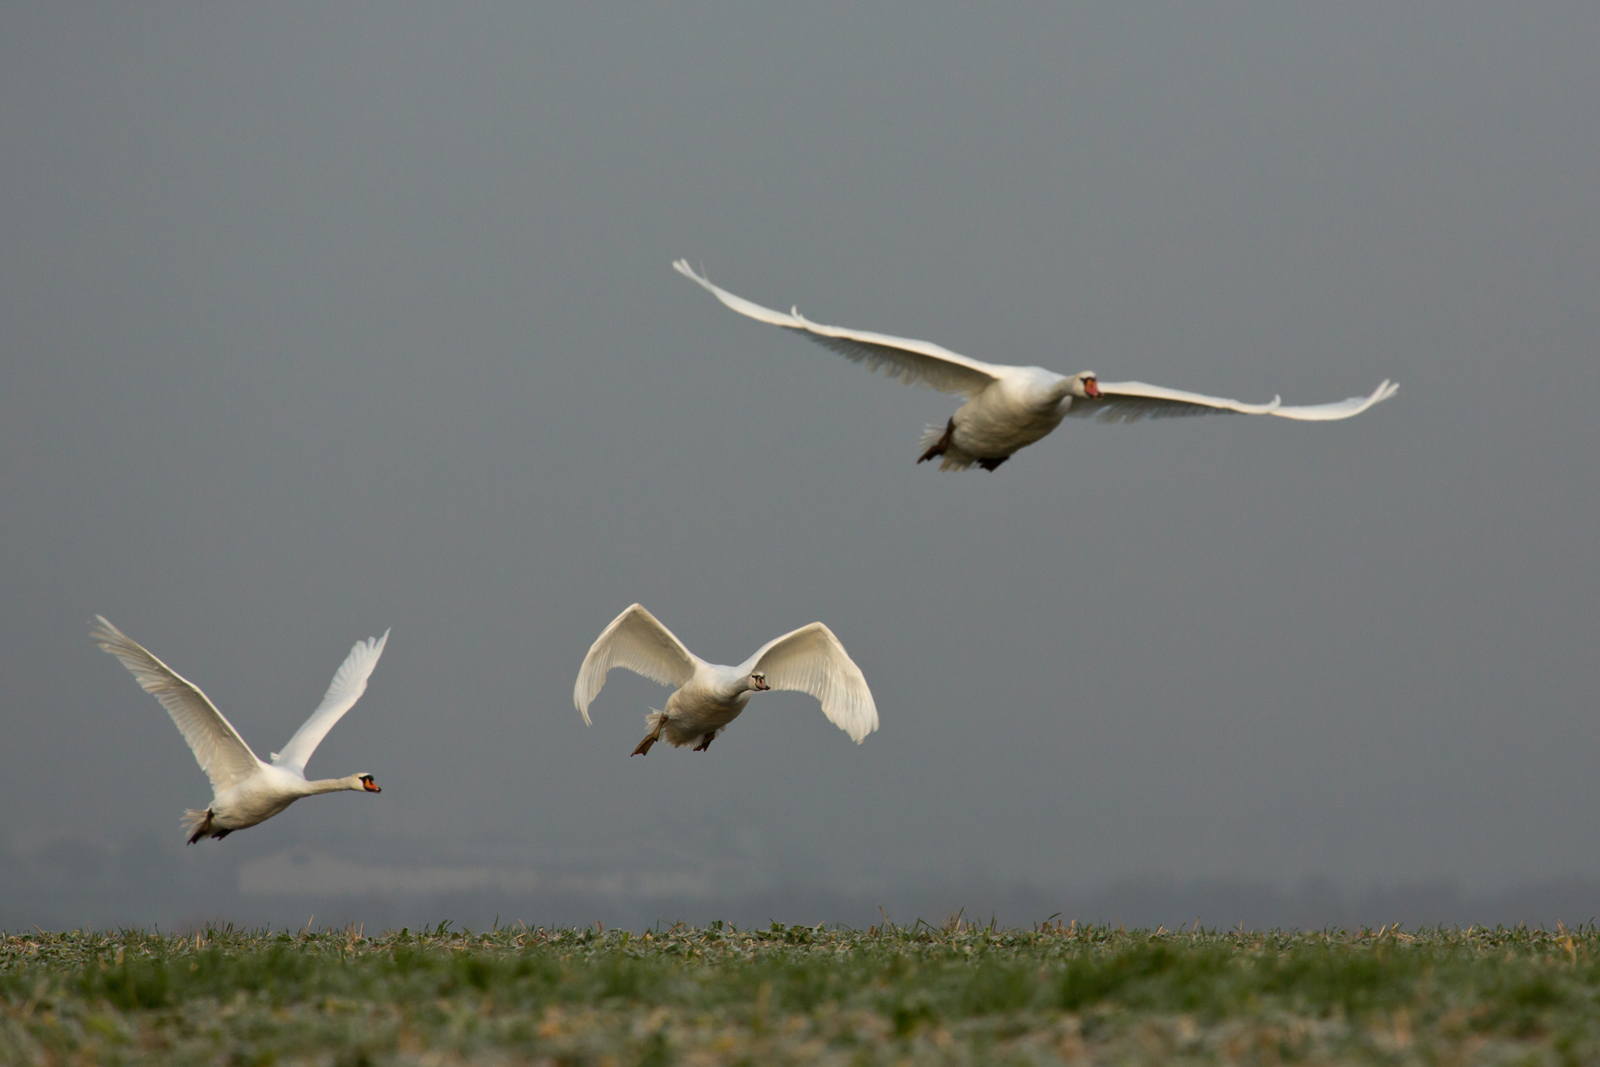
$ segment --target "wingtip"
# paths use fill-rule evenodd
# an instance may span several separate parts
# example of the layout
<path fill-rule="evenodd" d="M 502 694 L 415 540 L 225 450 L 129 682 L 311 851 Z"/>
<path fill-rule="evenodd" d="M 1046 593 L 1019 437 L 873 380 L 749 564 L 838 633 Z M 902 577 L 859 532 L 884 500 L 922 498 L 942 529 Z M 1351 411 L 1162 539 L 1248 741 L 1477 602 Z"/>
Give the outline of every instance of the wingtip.
<path fill-rule="evenodd" d="M 575 709 L 579 711 L 586 725 L 592 725 L 588 709 L 594 698 L 594 693 L 586 693 L 585 674 L 589 665 L 587 659 L 574 686 L 573 695 L 573 704 Z"/>
<path fill-rule="evenodd" d="M 1395 395 L 1399 387 L 1398 383 L 1386 378 L 1380 384 L 1369 397 L 1365 398 L 1365 402 L 1361 404 L 1361 412 L 1389 399 Z"/>
<path fill-rule="evenodd" d="M 118 645 L 129 640 L 118 628 L 102 615 L 96 614 L 88 632 L 92 642 L 103 651 L 114 654 Z"/>

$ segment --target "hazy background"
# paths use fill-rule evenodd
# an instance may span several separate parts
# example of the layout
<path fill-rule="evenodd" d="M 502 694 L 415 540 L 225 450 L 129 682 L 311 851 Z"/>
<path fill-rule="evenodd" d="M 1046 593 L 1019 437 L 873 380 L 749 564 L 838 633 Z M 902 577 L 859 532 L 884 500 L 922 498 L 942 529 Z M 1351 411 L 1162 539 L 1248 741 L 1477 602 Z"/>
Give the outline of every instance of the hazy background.
<path fill-rule="evenodd" d="M 1453 3 L 1164 5 L 690 4 L 268 6 L 7 4 L 0 11 L 0 811 L 0 926 L 197 922 L 649 921 L 687 917 L 861 922 L 970 913 L 1201 922 L 1584 921 L 1600 913 L 1600 727 L 1594 695 L 1600 307 L 1600 7 Z M 873 376 L 820 348 L 730 313 L 669 268 L 685 255 L 733 291 L 819 320 L 929 339 L 980 358 L 1290 404 L 1334 401 L 1397 378 L 1399 397 L 1348 423 L 1223 418 L 1122 426 L 1070 423 L 993 474 L 916 467 L 919 435 L 959 401 Z M 708 752 L 627 757 L 667 690 L 615 673 L 584 727 L 569 694 L 582 655 L 606 621 L 638 599 L 702 655 L 724 663 L 813 618 L 834 628 L 872 683 L 883 726 L 859 748 L 797 694 L 764 695 Z M 375 773 L 384 794 L 313 799 L 249 832 L 184 849 L 177 818 L 209 789 L 166 714 L 85 634 L 99 611 L 203 687 L 261 754 L 288 739 L 356 639 L 394 629 L 367 695 L 315 754 L 314 776 Z"/>

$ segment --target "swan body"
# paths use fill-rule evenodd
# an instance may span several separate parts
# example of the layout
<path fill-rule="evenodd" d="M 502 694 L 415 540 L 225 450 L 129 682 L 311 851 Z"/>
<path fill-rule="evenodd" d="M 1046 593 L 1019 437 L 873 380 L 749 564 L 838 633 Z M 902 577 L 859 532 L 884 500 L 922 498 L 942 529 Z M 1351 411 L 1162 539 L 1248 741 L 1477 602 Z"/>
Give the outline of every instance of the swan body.
<path fill-rule="evenodd" d="M 699 274 L 683 259 L 673 266 L 733 310 L 755 320 L 790 329 L 850 359 L 909 384 L 916 384 L 968 398 L 943 427 L 930 426 L 924 435 L 919 463 L 938 458 L 941 470 L 964 469 L 976 465 L 992 471 L 1018 450 L 1043 438 L 1068 417 L 1092 417 L 1108 422 L 1212 414 L 1264 414 L 1304 421 L 1328 421 L 1349 418 L 1394 395 L 1399 385 L 1385 379 L 1371 395 L 1321 405 L 1285 407 L 1278 396 L 1265 404 L 1251 404 L 1132 381 L 1103 383 L 1092 370 L 1068 376 L 1035 366 L 1022 367 L 988 363 L 967 357 L 930 342 L 813 323 L 792 308 L 788 314 L 763 307 L 718 287 Z"/>
<path fill-rule="evenodd" d="M 714 665 L 693 654 L 642 605 L 635 603 L 613 620 L 593 643 L 582 664 L 574 690 L 574 702 L 587 724 L 591 721 L 588 710 L 612 668 L 622 667 L 675 689 L 660 711 L 652 710 L 645 720 L 651 729 L 632 754 L 645 754 L 663 735 L 676 748 L 696 741 L 695 751 L 704 751 L 721 731 L 744 710 L 754 692 L 772 689 L 806 692 L 818 699 L 826 716 L 858 743 L 879 726 L 877 710 L 864 676 L 832 631 L 821 622 L 814 622 L 767 643 L 740 666 Z"/>
<path fill-rule="evenodd" d="M 182 824 L 191 844 L 203 837 L 221 838 L 275 816 L 301 797 L 339 791 L 382 792 L 371 774 L 360 773 L 337 779 L 307 780 L 304 771 L 306 762 L 332 727 L 360 698 L 384 648 L 389 633 L 357 643 L 336 673 L 321 703 L 280 752 L 271 753 L 271 763 L 261 761 L 203 692 L 99 615 L 90 636 L 102 650 L 118 658 L 146 691 L 156 697 L 177 725 L 212 784 L 214 797 L 206 810 L 186 810 Z"/>

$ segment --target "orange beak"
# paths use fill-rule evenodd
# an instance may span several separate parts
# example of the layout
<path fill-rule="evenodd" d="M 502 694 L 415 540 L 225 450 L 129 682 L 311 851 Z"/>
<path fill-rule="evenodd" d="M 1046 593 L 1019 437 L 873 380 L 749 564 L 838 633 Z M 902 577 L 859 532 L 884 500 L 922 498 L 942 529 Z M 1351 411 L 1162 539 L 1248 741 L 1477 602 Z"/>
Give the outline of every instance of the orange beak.
<path fill-rule="evenodd" d="M 364 790 L 375 793 L 381 793 L 381 788 L 377 785 L 373 779 L 369 778 L 363 781 Z"/>
<path fill-rule="evenodd" d="M 1101 394 L 1096 380 L 1092 378 L 1085 380 L 1084 384 L 1085 392 L 1090 398 L 1098 398 Z"/>

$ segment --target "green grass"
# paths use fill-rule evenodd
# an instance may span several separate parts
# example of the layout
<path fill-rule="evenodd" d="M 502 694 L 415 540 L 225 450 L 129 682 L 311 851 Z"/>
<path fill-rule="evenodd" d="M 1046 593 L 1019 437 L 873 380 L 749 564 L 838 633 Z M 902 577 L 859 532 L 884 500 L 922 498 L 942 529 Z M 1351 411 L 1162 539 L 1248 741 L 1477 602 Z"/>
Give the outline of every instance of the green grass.
<path fill-rule="evenodd" d="M 406 930 L 368 937 L 353 929 L 296 934 L 212 929 L 181 937 L 137 931 L 9 934 L 0 945 L 0 1063 L 395 1063 L 520 1062 L 648 1064 L 1189 1062 L 1600 1063 L 1600 932 L 1518 929 L 1284 933 L 1127 931 L 1053 924 L 1015 931 L 954 922 L 859 931 L 775 925 L 765 930 L 672 927 L 641 935 L 590 929 Z"/>

